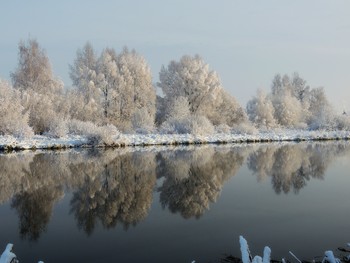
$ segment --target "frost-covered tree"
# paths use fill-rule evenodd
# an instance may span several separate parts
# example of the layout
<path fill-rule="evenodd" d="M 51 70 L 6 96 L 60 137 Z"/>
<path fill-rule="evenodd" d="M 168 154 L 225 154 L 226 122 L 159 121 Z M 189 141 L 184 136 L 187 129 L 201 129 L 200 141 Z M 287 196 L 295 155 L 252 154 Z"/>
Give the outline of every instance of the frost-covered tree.
<path fill-rule="evenodd" d="M 167 114 L 166 118 L 169 119 L 180 119 L 187 118 L 190 114 L 189 103 L 187 98 L 185 97 L 180 96 L 175 98 L 169 102 L 171 103 L 167 109 L 166 115 Z"/>
<path fill-rule="evenodd" d="M 27 42 L 21 41 L 19 45 L 19 53 L 18 66 L 15 72 L 11 73 L 14 88 L 18 89 L 21 93 L 22 101 L 25 111 L 29 113 L 29 125 L 33 128 L 35 133 L 42 133 L 50 131 L 50 123 L 55 118 L 63 118 L 66 112 L 62 106 L 63 83 L 53 75 L 52 69 L 46 52 L 41 48 L 36 40 L 29 39 Z"/>
<path fill-rule="evenodd" d="M 289 90 L 285 90 L 281 93 L 274 95 L 272 101 L 274 108 L 274 116 L 278 123 L 283 126 L 287 127 L 300 128 L 305 127 L 304 118 L 301 103 L 296 98 L 292 96 Z"/>
<path fill-rule="evenodd" d="M 258 127 L 272 128 L 276 126 L 276 121 L 274 117 L 274 108 L 271 99 L 267 96 L 265 92 L 261 90 L 258 90 L 257 95 L 252 98 L 247 104 L 247 113 L 251 122 L 255 123 Z"/>
<path fill-rule="evenodd" d="M 73 63 L 73 65 L 69 65 L 70 70 L 69 74 L 74 86 L 78 88 L 83 94 L 85 94 L 87 99 L 91 98 L 95 98 L 94 96 L 97 90 L 95 87 L 95 83 L 97 74 L 96 71 L 97 64 L 97 60 L 93 46 L 88 41 L 82 49 L 78 49 L 76 54 L 76 58 Z"/>
<path fill-rule="evenodd" d="M 107 48 L 102 51 L 101 55 L 97 58 L 90 44 L 87 44 L 82 51 L 78 50 L 76 59 L 73 66 L 71 66 L 70 73 L 73 83 L 83 95 L 85 101 L 83 105 L 78 93 L 77 96 L 81 106 L 72 105 L 72 111 L 77 118 L 84 121 L 87 120 L 102 124 L 110 123 L 125 131 L 139 128 L 143 129 L 153 129 L 155 118 L 156 107 L 155 109 L 156 97 L 155 90 L 152 84 L 152 77 L 150 69 L 145 59 L 140 55 L 134 51 L 130 51 L 126 48 L 118 55 L 113 48 Z M 90 116 L 88 117 L 84 116 L 84 111 Z M 143 127 L 135 127 L 140 124 Z"/>
<path fill-rule="evenodd" d="M 53 73 L 49 59 L 45 51 L 40 47 L 38 42 L 32 38 L 27 41 L 20 41 L 19 45 L 18 62 L 18 66 L 15 72 L 11 73 L 11 77 L 13 82 L 14 87 L 20 90 L 33 91 L 40 94 L 48 94 L 50 95 L 59 93 L 63 91 L 63 83 L 53 75 Z"/>
<path fill-rule="evenodd" d="M 117 96 L 120 95 L 118 91 L 119 86 L 118 83 L 119 74 L 116 61 L 116 54 L 115 49 L 107 48 L 102 51 L 102 53 L 97 62 L 97 77 L 96 86 L 100 92 L 101 100 L 100 98 L 104 118 L 107 123 L 111 123 L 115 117 L 114 114 L 117 110 L 112 106 L 114 106 L 113 102 L 117 100 Z"/>
<path fill-rule="evenodd" d="M 202 58 L 197 55 L 193 57 L 189 56 L 184 56 L 178 61 L 171 61 L 167 67 L 162 67 L 159 76 L 160 81 L 157 85 L 162 89 L 167 104 L 176 97 L 184 97 L 188 99 L 189 109 L 192 114 L 205 116 L 214 124 L 220 124 L 225 123 L 231 125 L 235 122 L 240 122 L 245 120 L 244 110 L 240 107 L 233 97 L 229 96 L 224 90 L 221 84 L 218 74 L 214 71 L 209 69 L 209 65 L 204 62 Z"/>
<path fill-rule="evenodd" d="M 334 111 L 326 96 L 323 88 L 316 88 L 311 90 L 308 99 L 308 106 L 309 115 L 307 120 L 308 124 L 311 129 L 328 128 L 337 124 L 333 123 L 335 115 Z"/>
<path fill-rule="evenodd" d="M 127 129 L 132 126 L 132 120 L 135 114 L 139 116 L 140 111 L 146 113 L 149 117 L 148 119 L 149 123 L 145 126 L 153 127 L 155 121 L 156 107 L 156 94 L 155 89 L 152 83 L 152 76 L 150 68 L 144 57 L 139 54 L 134 50 L 130 51 L 125 47 L 121 53 L 117 56 L 117 63 L 120 77 L 118 85 L 120 91 L 118 95 L 120 100 L 119 106 L 121 121 L 124 125 L 123 129 Z"/>
<path fill-rule="evenodd" d="M 293 73 L 291 77 L 287 75 L 282 76 L 279 74 L 275 75 L 272 82 L 271 89 L 271 93 L 265 96 L 259 94 L 247 103 L 247 112 L 250 118 L 257 126 L 261 126 L 261 121 L 272 114 L 274 119 L 276 120 L 276 124 L 284 127 L 297 128 L 306 128 L 315 129 L 337 127 L 337 121 L 333 121 L 334 117 L 333 110 L 324 92 L 323 88 L 316 88 L 312 89 L 307 85 L 305 80 L 300 77 L 298 73 Z"/>
<path fill-rule="evenodd" d="M 6 82 L 0 79 L 0 135 L 13 135 L 23 137 L 29 137 L 33 135 L 33 129 L 28 125 L 29 117 L 21 103 L 21 99 L 20 92 L 14 89 Z"/>
<path fill-rule="evenodd" d="M 69 71 L 70 77 L 73 83 L 73 86 L 77 88 L 77 92 L 74 91 L 69 94 L 68 98 L 71 98 L 71 117 L 84 121 L 91 121 L 97 123 L 102 123 L 102 114 L 100 96 L 100 91 L 97 86 L 97 58 L 95 52 L 91 43 L 87 42 L 83 48 L 78 50 L 73 65 L 69 65 L 70 73 Z"/>

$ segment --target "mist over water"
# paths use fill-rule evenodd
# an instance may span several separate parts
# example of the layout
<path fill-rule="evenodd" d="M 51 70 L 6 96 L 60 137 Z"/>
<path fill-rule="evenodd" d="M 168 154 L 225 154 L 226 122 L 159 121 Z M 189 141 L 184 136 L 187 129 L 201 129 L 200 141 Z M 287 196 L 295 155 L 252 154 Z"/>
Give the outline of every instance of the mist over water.
<path fill-rule="evenodd" d="M 21 262 L 34 262 L 41 259 L 47 262 L 97 262 L 102 260 L 124 262 L 189 262 L 193 260 L 200 262 L 216 261 L 228 254 L 239 256 L 238 235 L 244 235 L 248 240 L 253 254 L 261 254 L 264 244 L 272 247 L 272 258 L 277 259 L 288 256 L 288 251 L 292 249 L 300 258 L 307 259 L 323 254 L 325 249 L 333 249 L 349 241 L 348 221 L 350 212 L 346 204 L 348 199 L 350 143 L 343 141 L 330 142 L 186 146 L 113 149 L 87 149 L 83 150 L 22 152 L 0 155 L 0 234 L 0 247 L 4 247 L 8 241 L 14 243 L 14 250 Z"/>

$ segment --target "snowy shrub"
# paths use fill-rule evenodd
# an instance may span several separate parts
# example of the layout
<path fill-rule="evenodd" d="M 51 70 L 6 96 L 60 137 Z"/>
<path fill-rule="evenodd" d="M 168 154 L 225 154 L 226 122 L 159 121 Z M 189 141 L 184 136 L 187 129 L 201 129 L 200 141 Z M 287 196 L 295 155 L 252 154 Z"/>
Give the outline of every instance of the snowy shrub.
<path fill-rule="evenodd" d="M 335 117 L 334 124 L 335 128 L 341 130 L 350 130 L 350 119 L 348 115 L 342 114 L 344 115 L 342 115 Z"/>
<path fill-rule="evenodd" d="M 218 133 L 222 133 L 226 134 L 231 133 L 231 127 L 226 124 L 221 124 L 217 126 L 215 126 L 215 131 Z"/>
<path fill-rule="evenodd" d="M 115 126 L 111 124 L 106 124 L 108 125 L 97 127 L 97 128 L 95 132 L 89 134 L 88 136 L 88 140 L 92 143 L 96 145 L 104 144 L 107 145 L 112 145 L 114 142 L 114 137 L 120 134 L 119 133 L 118 129 Z"/>
<path fill-rule="evenodd" d="M 154 131 L 154 117 L 149 114 L 146 108 L 142 108 L 136 110 L 133 116 L 132 123 L 134 131 L 135 131 L 138 133 L 146 134 L 151 132 Z"/>
<path fill-rule="evenodd" d="M 49 132 L 51 123 L 57 115 L 57 113 L 54 108 L 54 102 L 50 96 L 35 93 L 27 93 L 26 102 L 23 102 L 25 108 L 29 110 L 29 124 L 33 129 L 36 134 L 41 134 Z"/>
<path fill-rule="evenodd" d="M 184 124 L 185 120 L 169 119 L 162 123 L 161 127 L 159 129 L 161 133 L 170 134 L 174 134 L 178 133 L 180 134 L 184 134 L 188 133 L 188 130 L 185 129 L 185 125 Z"/>
<path fill-rule="evenodd" d="M 194 135 L 210 135 L 214 133 L 215 129 L 213 125 L 207 118 L 203 116 L 199 116 L 195 115 L 196 116 L 191 116 L 190 120 L 189 118 L 191 133 Z"/>
<path fill-rule="evenodd" d="M 215 129 L 213 125 L 206 117 L 202 116 L 194 116 L 192 115 L 187 118 L 179 119 L 170 119 L 164 122 L 160 128 L 161 133 L 176 134 L 176 133 L 181 134 L 205 135 L 209 135 L 214 133 Z"/>
<path fill-rule="evenodd" d="M 232 131 L 233 133 L 244 134 L 255 134 L 259 131 L 250 123 L 248 122 L 245 122 L 241 123 L 232 127 Z"/>
<path fill-rule="evenodd" d="M 110 145 L 114 143 L 114 137 L 118 136 L 120 133 L 119 131 L 114 125 L 108 124 L 105 126 L 97 126 L 91 122 L 84 122 L 77 120 L 70 120 L 68 123 L 68 129 L 70 134 L 85 136 L 90 144 L 97 145 L 103 144 Z"/>
<path fill-rule="evenodd" d="M 66 136 L 68 132 L 67 122 L 65 119 L 57 117 L 56 117 L 51 121 L 49 131 L 46 133 L 45 134 L 52 137 L 58 138 Z"/>
<path fill-rule="evenodd" d="M 28 124 L 28 116 L 20 102 L 20 93 L 12 88 L 8 83 L 3 81 L 0 78 L 0 135 L 13 135 L 17 137 L 30 137 L 34 135 L 32 128 Z"/>

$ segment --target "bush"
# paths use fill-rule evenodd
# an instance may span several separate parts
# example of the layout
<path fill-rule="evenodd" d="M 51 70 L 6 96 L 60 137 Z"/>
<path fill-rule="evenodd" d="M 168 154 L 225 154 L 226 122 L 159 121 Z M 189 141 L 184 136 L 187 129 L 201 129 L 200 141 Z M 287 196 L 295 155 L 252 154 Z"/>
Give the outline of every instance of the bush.
<path fill-rule="evenodd" d="M 135 132 L 143 134 L 147 134 L 154 131 L 154 117 L 151 116 L 151 114 L 149 114 L 146 108 L 142 108 L 136 110 L 133 116 L 132 122 L 133 128 Z"/>
<path fill-rule="evenodd" d="M 255 134 L 259 131 L 250 123 L 248 122 L 244 122 L 232 127 L 233 132 L 240 134 Z"/>
<path fill-rule="evenodd" d="M 68 129 L 70 134 L 85 136 L 86 136 L 87 139 L 89 144 L 95 145 L 99 145 L 103 144 L 108 145 L 112 145 L 114 142 L 114 138 L 120 134 L 119 130 L 113 125 L 109 124 L 105 126 L 98 126 L 94 124 L 91 122 L 84 122 L 77 120 L 72 120 L 68 122 Z"/>
<path fill-rule="evenodd" d="M 215 131 L 218 133 L 222 133 L 226 134 L 231 133 L 231 127 L 226 124 L 221 124 L 217 126 L 215 126 Z"/>
<path fill-rule="evenodd" d="M 187 118 L 177 119 L 170 119 L 164 122 L 159 130 L 163 133 L 174 134 L 172 133 L 182 134 L 205 135 L 209 135 L 214 133 L 215 129 L 213 125 L 206 117 L 202 116 L 198 116 L 192 115 Z"/>
<path fill-rule="evenodd" d="M 66 136 L 68 132 L 67 121 L 62 118 L 56 117 L 51 121 L 49 131 L 45 134 L 52 137 L 58 138 Z"/>

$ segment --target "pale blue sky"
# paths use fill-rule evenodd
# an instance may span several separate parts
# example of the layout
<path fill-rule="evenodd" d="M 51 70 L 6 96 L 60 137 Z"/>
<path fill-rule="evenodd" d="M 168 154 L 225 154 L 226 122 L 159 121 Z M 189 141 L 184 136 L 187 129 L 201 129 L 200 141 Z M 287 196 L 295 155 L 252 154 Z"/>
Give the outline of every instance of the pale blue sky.
<path fill-rule="evenodd" d="M 273 0 L 260 1 L 210 0 L 193 1 L 189 0 L 131 0 L 125 1 L 55 0 L 0 0 L 0 78 L 9 79 L 9 73 L 15 69 L 17 62 L 17 49 L 19 40 L 31 37 L 36 38 L 40 44 L 47 52 L 55 72 L 69 87 L 71 83 L 68 74 L 68 65 L 73 62 L 77 49 L 82 47 L 89 40 L 98 52 L 105 47 L 114 47 L 118 52 L 125 45 L 136 50 L 146 57 L 152 69 L 155 82 L 158 78 L 158 73 L 162 64 L 167 65 L 172 58 L 176 60 L 185 54 L 200 54 L 220 76 L 224 86 L 244 106 L 258 88 L 269 89 L 271 80 L 276 73 L 291 73 L 296 71 L 307 80 L 311 87 L 324 86 L 327 94 L 338 108 L 350 109 L 350 0 L 295 0 L 291 1 Z"/>

